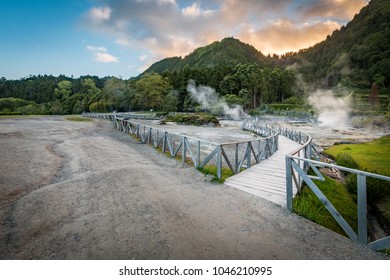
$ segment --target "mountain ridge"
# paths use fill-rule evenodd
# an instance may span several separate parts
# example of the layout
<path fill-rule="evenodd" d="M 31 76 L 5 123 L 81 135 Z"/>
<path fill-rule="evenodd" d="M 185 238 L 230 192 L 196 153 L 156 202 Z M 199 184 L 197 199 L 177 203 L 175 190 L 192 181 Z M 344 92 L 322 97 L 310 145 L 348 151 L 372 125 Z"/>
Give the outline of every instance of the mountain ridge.
<path fill-rule="evenodd" d="M 182 58 L 177 56 L 163 59 L 151 65 L 144 73 L 155 72 L 160 74 L 166 70 L 176 71 L 181 70 L 188 65 L 188 67 L 211 68 L 218 66 L 233 67 L 240 63 L 255 63 L 263 67 L 271 64 L 267 57 L 254 47 L 235 38 L 231 37 L 227 37 L 219 41 L 215 41 L 211 44 L 194 49 L 195 50 Z"/>

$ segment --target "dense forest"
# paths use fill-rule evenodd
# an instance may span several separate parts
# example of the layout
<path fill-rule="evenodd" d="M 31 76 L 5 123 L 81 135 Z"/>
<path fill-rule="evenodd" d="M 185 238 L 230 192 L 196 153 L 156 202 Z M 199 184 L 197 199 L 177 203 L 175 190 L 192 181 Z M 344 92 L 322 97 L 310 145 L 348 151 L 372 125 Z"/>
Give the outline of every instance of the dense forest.
<path fill-rule="evenodd" d="M 390 82 L 390 7 L 386 0 L 372 0 L 353 20 L 318 44 L 307 49 L 289 53 L 281 56 L 265 56 L 253 47 L 234 38 L 228 38 L 197 49 L 185 57 L 166 58 L 154 64 L 141 75 L 127 80 L 110 77 L 83 76 L 78 78 L 46 75 L 32 76 L 16 80 L 0 79 L 0 114 L 76 114 L 86 111 L 97 111 L 101 112 L 112 111 L 155 110 L 167 112 L 174 111 L 197 111 L 200 107 L 187 92 L 188 83 L 192 80 L 198 85 L 210 86 L 230 105 L 240 104 L 246 111 L 258 110 L 269 104 L 280 104 L 279 108 L 286 108 L 290 105 L 303 103 L 309 87 L 325 88 L 344 87 L 350 90 L 364 90 L 368 93 L 374 83 L 381 93 L 387 94 Z"/>
<path fill-rule="evenodd" d="M 187 84 L 192 80 L 199 84 L 213 87 L 226 101 L 230 105 L 241 105 L 248 110 L 254 109 L 266 103 L 278 103 L 294 101 L 292 97 L 301 96 L 304 92 L 297 87 L 296 76 L 293 71 L 277 67 L 273 68 L 261 68 L 256 64 L 237 64 L 234 68 L 219 66 L 211 69 L 186 67 L 181 71 L 165 71 L 161 74 L 150 72 L 129 80 L 125 80 L 112 77 L 101 78 L 86 76 L 75 79 L 63 76 L 58 77 L 50 76 L 35 76 L 18 80 L 11 80 L 1 79 L 0 86 L 0 110 L 2 114 L 18 113 L 23 114 L 78 114 L 85 111 L 104 112 L 110 111 L 155 110 L 166 112 L 175 111 L 194 111 L 199 110 L 199 104 L 194 101 L 187 92 Z"/>

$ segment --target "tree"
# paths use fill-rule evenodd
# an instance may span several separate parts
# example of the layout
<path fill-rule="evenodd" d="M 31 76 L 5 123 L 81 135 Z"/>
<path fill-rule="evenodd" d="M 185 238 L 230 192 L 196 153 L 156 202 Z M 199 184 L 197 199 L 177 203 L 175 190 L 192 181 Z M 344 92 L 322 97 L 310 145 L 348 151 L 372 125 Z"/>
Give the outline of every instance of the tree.
<path fill-rule="evenodd" d="M 159 109 L 162 107 L 164 98 L 167 93 L 171 90 L 171 86 L 168 81 L 168 79 L 163 77 L 156 73 L 146 74 L 139 79 L 135 84 L 135 88 L 137 92 L 135 94 L 134 98 L 137 106 L 142 109 Z"/>
<path fill-rule="evenodd" d="M 242 101 L 242 105 L 243 105 L 245 109 L 250 109 L 251 103 L 251 93 L 246 89 L 241 89 L 239 92 L 239 97 Z"/>
<path fill-rule="evenodd" d="M 244 99 L 234 94 L 228 94 L 224 96 L 224 98 L 226 102 L 230 107 L 234 105 L 241 105 L 241 106 L 245 105 Z"/>
<path fill-rule="evenodd" d="M 240 89 L 247 89 L 250 93 L 252 97 L 251 100 L 251 108 L 254 109 L 258 107 L 259 103 L 259 94 L 261 95 L 263 85 L 264 81 L 261 71 L 260 67 L 256 64 L 238 64 L 235 68 L 235 74 L 240 83 Z"/>
<path fill-rule="evenodd" d="M 102 90 L 102 98 L 109 104 L 110 108 L 111 111 L 116 110 L 123 110 L 128 108 L 130 104 L 124 104 L 125 95 L 128 90 L 128 87 L 126 81 L 116 78 L 111 78 L 105 82 L 104 88 Z"/>
<path fill-rule="evenodd" d="M 82 102 L 81 100 L 77 100 L 74 105 L 72 110 L 72 114 L 79 114 L 83 112 L 84 111 L 84 107 Z"/>
<path fill-rule="evenodd" d="M 102 100 L 97 102 L 92 103 L 89 107 L 89 111 L 94 112 L 109 112 L 110 110 L 110 105 L 109 103 Z"/>
<path fill-rule="evenodd" d="M 240 86 L 239 84 L 239 80 L 237 77 L 237 75 L 227 74 L 220 83 L 219 86 L 220 90 L 222 95 L 232 94 L 236 94 L 239 90 Z"/>
<path fill-rule="evenodd" d="M 171 91 L 165 96 L 162 108 L 163 111 L 168 113 L 169 112 L 175 112 L 177 111 L 178 99 L 177 95 L 178 95 L 177 91 Z"/>
<path fill-rule="evenodd" d="M 62 105 L 60 101 L 58 100 L 55 101 L 50 104 L 50 108 L 49 110 L 50 114 L 55 115 L 60 115 L 65 113 Z"/>
<path fill-rule="evenodd" d="M 63 80 L 58 83 L 56 88 L 55 89 L 55 96 L 57 99 L 64 100 L 68 99 L 72 93 L 72 82 L 67 80 Z"/>
<path fill-rule="evenodd" d="M 95 81 L 91 78 L 84 78 L 81 83 L 81 87 L 79 92 L 83 97 L 84 110 L 86 111 L 89 110 L 89 106 L 90 104 L 99 100 L 102 99 L 102 90 L 96 86 Z"/>

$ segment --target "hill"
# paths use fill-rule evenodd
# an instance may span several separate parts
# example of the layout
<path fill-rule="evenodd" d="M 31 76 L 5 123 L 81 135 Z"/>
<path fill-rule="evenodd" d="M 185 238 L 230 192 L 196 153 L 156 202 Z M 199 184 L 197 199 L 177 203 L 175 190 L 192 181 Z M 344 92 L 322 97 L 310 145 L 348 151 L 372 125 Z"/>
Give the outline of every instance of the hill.
<path fill-rule="evenodd" d="M 386 0 L 371 0 L 369 4 L 365 7 L 345 26 L 340 29 L 335 31 L 323 41 L 307 49 L 291 55 L 285 59 L 284 64 L 291 65 L 298 62 L 300 66 L 299 71 L 305 75 L 307 81 L 316 82 L 320 79 L 324 86 L 331 87 L 341 83 L 345 86 L 352 87 L 370 88 L 371 83 L 376 82 L 381 88 L 390 86 L 390 3 Z"/>
<path fill-rule="evenodd" d="M 161 73 L 166 70 L 179 71 L 188 65 L 191 68 L 212 68 L 218 66 L 234 68 L 239 63 L 245 64 L 246 63 L 250 64 L 255 63 L 262 67 L 267 66 L 271 64 L 271 60 L 265 56 L 251 45 L 244 43 L 237 39 L 231 37 L 223 39 L 222 41 L 216 41 L 206 46 L 195 49 L 193 52 L 183 58 L 177 57 L 167 58 L 155 63 L 147 69 L 144 73 L 153 72 Z"/>

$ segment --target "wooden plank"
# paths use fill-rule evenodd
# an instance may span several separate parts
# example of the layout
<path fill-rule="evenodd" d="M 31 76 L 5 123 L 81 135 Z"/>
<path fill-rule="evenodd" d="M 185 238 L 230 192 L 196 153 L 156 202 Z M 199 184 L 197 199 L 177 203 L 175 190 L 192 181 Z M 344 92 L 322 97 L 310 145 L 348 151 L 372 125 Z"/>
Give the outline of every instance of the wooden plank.
<path fill-rule="evenodd" d="M 230 186 L 234 188 L 239 188 L 242 190 L 253 190 L 260 191 L 264 193 L 267 193 L 280 196 L 285 198 L 286 200 L 286 193 L 279 189 L 267 188 L 254 188 L 246 184 L 237 184 L 235 185 Z"/>
<path fill-rule="evenodd" d="M 255 191 L 260 191 L 264 193 L 268 193 L 273 195 L 277 195 L 280 196 L 285 197 L 285 192 L 282 192 L 282 191 L 269 188 L 254 188 L 248 185 L 244 184 L 235 185 L 235 186 L 244 190 L 245 189 Z"/>
<path fill-rule="evenodd" d="M 269 172 L 264 172 L 258 171 L 260 172 L 246 172 L 244 171 L 240 173 L 241 176 L 236 177 L 234 176 L 227 179 L 228 180 L 246 178 L 250 178 L 260 180 L 274 180 L 278 181 L 279 180 L 284 182 L 285 180 L 285 174 Z"/>
<path fill-rule="evenodd" d="M 235 181 L 231 180 L 225 183 L 231 186 L 238 185 L 244 185 L 257 189 L 261 189 L 261 188 L 265 189 L 268 188 L 285 192 L 285 186 L 281 187 L 282 186 L 281 183 L 273 182 L 263 183 L 259 184 L 258 182 L 254 182 L 250 180 L 246 179 L 247 180 L 239 180 Z"/>
<path fill-rule="evenodd" d="M 284 173 L 286 172 L 280 171 L 280 166 L 278 171 L 278 169 L 264 168 L 252 169 L 254 168 L 247 169 L 241 172 L 241 173 L 248 174 L 248 175 L 253 173 L 257 174 L 261 173 L 262 174 L 267 174 L 275 176 L 280 175 L 286 174 Z"/>
<path fill-rule="evenodd" d="M 280 177 L 274 180 L 271 179 L 273 178 L 267 177 L 241 177 L 237 178 L 234 178 L 228 179 L 225 181 L 230 182 L 238 182 L 242 181 L 246 182 L 251 183 L 254 185 L 277 185 L 281 187 L 279 188 L 284 188 L 285 186 L 285 179 L 280 178 Z"/>
<path fill-rule="evenodd" d="M 301 145 L 283 136 L 279 136 L 279 148 L 277 152 L 266 160 L 264 160 L 240 173 L 229 178 L 225 181 L 225 185 L 241 190 L 266 199 L 283 206 L 286 206 L 286 181 L 285 158 L 286 155 L 300 147 Z M 296 193 L 296 188 L 294 187 L 293 192 Z"/>

